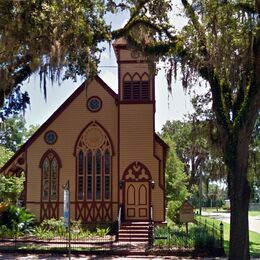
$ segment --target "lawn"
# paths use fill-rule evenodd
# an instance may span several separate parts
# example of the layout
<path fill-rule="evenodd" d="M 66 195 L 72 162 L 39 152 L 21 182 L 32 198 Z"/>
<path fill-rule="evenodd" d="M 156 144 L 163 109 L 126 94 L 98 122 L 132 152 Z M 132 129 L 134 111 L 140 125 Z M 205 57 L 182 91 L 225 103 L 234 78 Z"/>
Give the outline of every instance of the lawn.
<path fill-rule="evenodd" d="M 248 214 L 249 216 L 253 216 L 254 217 L 255 216 L 260 217 L 260 211 L 249 211 Z"/>
<path fill-rule="evenodd" d="M 249 231 L 250 250 L 250 253 L 251 257 L 260 257 L 260 234 L 252 231 Z M 224 248 L 227 255 L 229 251 L 229 238 L 230 226 L 228 223 L 224 223 L 223 221 L 224 240 Z M 197 217 L 204 223 L 206 219 L 206 221 L 207 225 L 212 226 L 214 222 L 214 226 L 220 225 L 221 221 L 213 219 L 212 219 L 208 217 L 200 216 L 202 217 Z"/>

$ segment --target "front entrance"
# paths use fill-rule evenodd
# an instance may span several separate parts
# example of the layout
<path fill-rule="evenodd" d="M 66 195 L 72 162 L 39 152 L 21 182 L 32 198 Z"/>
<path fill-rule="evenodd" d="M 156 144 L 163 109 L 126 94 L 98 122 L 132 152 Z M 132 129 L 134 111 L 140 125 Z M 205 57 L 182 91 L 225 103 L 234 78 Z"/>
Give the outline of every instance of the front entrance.
<path fill-rule="evenodd" d="M 149 187 L 148 182 L 126 182 L 125 187 L 125 219 L 128 220 L 148 220 L 149 216 Z"/>
<path fill-rule="evenodd" d="M 124 214 L 125 220 L 145 221 L 149 220 L 149 206 L 151 203 L 150 192 L 151 186 L 150 184 L 152 180 L 151 175 L 148 169 L 145 165 L 138 161 L 136 161 L 129 165 L 126 169 L 123 175 L 122 180 L 124 184 L 123 195 L 124 210 Z"/>

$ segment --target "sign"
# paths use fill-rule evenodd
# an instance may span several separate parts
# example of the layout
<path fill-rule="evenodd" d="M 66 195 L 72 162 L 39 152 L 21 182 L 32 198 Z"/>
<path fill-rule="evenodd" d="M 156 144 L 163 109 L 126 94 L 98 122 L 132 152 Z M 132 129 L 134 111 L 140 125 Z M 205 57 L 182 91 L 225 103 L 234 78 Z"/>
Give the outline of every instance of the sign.
<path fill-rule="evenodd" d="M 180 222 L 184 223 L 193 222 L 194 222 L 194 215 L 193 206 L 187 201 L 185 201 L 180 208 Z"/>
<path fill-rule="evenodd" d="M 64 225 L 65 227 L 69 227 L 70 217 L 70 198 L 69 189 L 64 189 Z"/>

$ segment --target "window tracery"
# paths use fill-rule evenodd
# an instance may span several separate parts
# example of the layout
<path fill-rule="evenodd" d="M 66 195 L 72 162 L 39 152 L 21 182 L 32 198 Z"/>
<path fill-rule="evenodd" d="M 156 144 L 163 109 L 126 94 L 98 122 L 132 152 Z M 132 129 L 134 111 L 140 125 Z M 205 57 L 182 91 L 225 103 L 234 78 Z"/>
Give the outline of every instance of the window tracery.
<path fill-rule="evenodd" d="M 104 131 L 96 122 L 92 122 L 84 131 L 79 138 L 77 142 L 76 148 L 77 162 L 77 199 L 80 200 L 94 201 L 111 200 L 111 166 L 112 146 L 109 138 Z M 85 163 L 82 170 L 81 170 L 79 158 L 83 156 Z M 85 183 L 82 186 L 81 183 Z"/>

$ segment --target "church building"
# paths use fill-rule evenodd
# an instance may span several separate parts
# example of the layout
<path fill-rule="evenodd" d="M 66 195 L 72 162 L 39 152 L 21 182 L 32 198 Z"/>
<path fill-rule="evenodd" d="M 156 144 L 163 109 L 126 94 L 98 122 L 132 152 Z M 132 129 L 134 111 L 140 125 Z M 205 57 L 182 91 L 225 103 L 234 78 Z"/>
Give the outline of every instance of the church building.
<path fill-rule="evenodd" d="M 83 83 L 52 115 L 16 153 L 0 170 L 1 174 L 19 176 L 23 171 L 26 178 L 23 196 L 23 202 L 26 208 L 35 215 L 40 221 L 47 218 L 58 218 L 63 216 L 63 187 L 69 180 L 70 188 L 70 201 L 71 219 L 80 220 L 84 223 L 112 223 L 117 219 L 120 208 L 125 221 L 148 221 L 151 217 L 156 224 L 165 221 L 165 165 L 168 147 L 155 132 L 155 81 L 147 63 L 137 52 L 129 49 L 125 40 L 121 38 L 113 43 L 118 65 L 118 95 L 97 75 L 91 81 Z"/>

